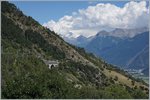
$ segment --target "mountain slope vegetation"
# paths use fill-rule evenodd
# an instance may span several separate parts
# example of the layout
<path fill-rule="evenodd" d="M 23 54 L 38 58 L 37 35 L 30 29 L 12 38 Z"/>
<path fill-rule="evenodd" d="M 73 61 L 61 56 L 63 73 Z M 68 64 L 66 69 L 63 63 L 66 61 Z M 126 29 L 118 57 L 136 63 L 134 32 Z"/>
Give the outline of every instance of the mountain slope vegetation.
<path fill-rule="evenodd" d="M 42 26 L 36 21 L 32 17 L 24 15 L 15 5 L 5 1 L 1 2 L 2 8 L 1 18 L 2 20 L 2 34 L 1 32 L 2 40 L 2 62 L 1 60 L 2 66 L 2 83 L 2 98 L 13 99 L 20 98 L 28 99 L 37 98 L 56 98 L 54 99 L 63 98 L 86 98 L 96 98 L 110 98 L 114 99 L 121 98 L 121 99 L 126 98 L 126 99 L 133 98 L 148 98 L 149 91 L 148 89 L 148 85 L 140 80 L 136 80 L 123 71 L 107 63 L 91 54 L 86 53 L 83 48 L 79 48 L 74 46 L 67 43 L 60 37 L 54 32 Z M 59 60 L 59 66 L 50 70 L 43 60 Z"/>

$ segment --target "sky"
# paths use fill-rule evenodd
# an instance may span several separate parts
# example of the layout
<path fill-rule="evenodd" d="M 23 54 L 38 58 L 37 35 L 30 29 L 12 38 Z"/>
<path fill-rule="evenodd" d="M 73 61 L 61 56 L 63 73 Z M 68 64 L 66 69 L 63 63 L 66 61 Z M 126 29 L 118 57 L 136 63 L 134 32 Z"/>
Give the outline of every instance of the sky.
<path fill-rule="evenodd" d="M 49 21 L 50 20 L 58 21 L 59 19 L 60 18 L 64 16 L 65 15 L 71 15 L 72 13 L 73 12 L 78 11 L 80 9 L 84 9 L 88 7 L 89 6 L 94 5 L 100 3 L 108 3 L 108 2 L 108 1 L 99 2 L 95 1 L 96 2 L 82 1 L 53 1 L 35 1 L 37 2 L 33 1 L 9 1 L 12 3 L 16 5 L 19 9 L 23 11 L 23 13 L 29 16 L 31 16 L 35 19 L 41 24 L 42 24 Z M 118 2 L 112 1 L 109 2 L 109 3 L 115 4 L 116 5 L 122 7 L 127 1 Z"/>
<path fill-rule="evenodd" d="M 80 35 L 87 37 L 95 35 L 98 32 L 102 30 L 110 31 L 116 28 L 140 28 L 148 26 L 148 13 L 149 15 L 148 6 L 148 2 L 141 1 L 141 2 L 118 1 L 105 1 L 101 2 L 95 1 L 91 2 L 91 1 L 43 1 L 11 1 L 11 3 L 13 3 L 25 14 L 32 17 L 36 20 L 42 25 L 49 28 L 54 31 L 58 34 L 64 37 L 77 37 Z"/>

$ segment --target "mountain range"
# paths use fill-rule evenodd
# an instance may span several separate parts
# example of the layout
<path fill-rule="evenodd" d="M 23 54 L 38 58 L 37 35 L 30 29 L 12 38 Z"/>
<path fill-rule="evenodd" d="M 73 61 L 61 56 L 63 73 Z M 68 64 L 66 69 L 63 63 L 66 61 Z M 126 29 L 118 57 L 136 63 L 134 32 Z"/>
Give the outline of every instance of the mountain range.
<path fill-rule="evenodd" d="M 46 28 L 41 25 L 35 20 L 31 16 L 27 16 L 20 10 L 15 5 L 5 1 L 1 2 L 2 7 L 2 11 L 1 16 L 2 22 L 1 33 L 2 41 L 1 39 L 2 48 L 1 59 L 2 57 L 1 66 L 1 77 L 2 75 L 1 84 L 1 94 L 3 99 L 67 99 L 101 99 L 99 98 L 108 99 L 115 99 L 119 98 L 123 99 L 136 98 L 148 98 L 149 93 L 148 84 L 147 84 L 141 80 L 134 78 L 127 73 L 120 69 L 112 65 L 107 63 L 101 59 L 98 58 L 92 54 L 88 53 L 82 48 L 71 45 L 63 40 L 62 38 L 53 31 Z M 53 68 L 49 70 L 49 65 L 44 61 L 51 62 L 58 62 L 58 66 Z"/>
<path fill-rule="evenodd" d="M 85 48 L 86 51 L 89 52 L 93 53 L 97 56 L 100 57 L 106 61 L 111 64 L 113 64 L 121 68 L 133 69 L 149 69 L 149 32 L 147 28 L 135 29 L 120 29 L 118 28 L 110 32 L 105 31 L 101 31 L 99 32 L 94 36 L 87 38 L 82 36 L 82 40 L 81 38 L 80 40 L 81 36 L 77 37 L 73 42 L 67 41 L 77 46 Z M 147 77 L 148 76 L 148 72 L 144 71 L 144 73 Z M 150 70 L 146 70 L 148 71 Z"/>

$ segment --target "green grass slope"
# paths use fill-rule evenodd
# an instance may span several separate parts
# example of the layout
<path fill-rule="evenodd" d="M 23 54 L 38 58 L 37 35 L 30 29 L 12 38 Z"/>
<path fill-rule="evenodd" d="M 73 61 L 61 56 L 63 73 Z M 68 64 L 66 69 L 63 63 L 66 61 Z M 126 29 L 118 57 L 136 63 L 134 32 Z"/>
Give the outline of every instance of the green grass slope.
<path fill-rule="evenodd" d="M 38 99 L 55 98 L 53 99 L 64 98 L 71 98 L 69 99 L 78 98 L 90 99 L 95 98 L 104 98 L 115 99 L 119 98 L 123 99 L 136 98 L 148 98 L 148 94 L 149 92 L 147 84 L 139 82 L 118 69 L 116 69 L 112 66 L 97 58 L 91 54 L 87 54 L 83 49 L 75 47 L 67 43 L 54 32 L 42 26 L 36 21 L 30 17 L 25 15 L 14 5 L 8 2 L 1 2 L 2 8 L 2 14 L 1 12 L 2 20 L 2 34 L 1 32 L 2 39 L 2 62 L 1 60 L 2 66 L 2 83 L 2 98 L 10 99 L 30 99 L 34 98 Z M 59 66 L 50 70 L 46 64 L 44 63 L 42 59 L 49 60 L 59 60 Z M 122 81 L 122 77 L 126 79 L 125 81 Z"/>

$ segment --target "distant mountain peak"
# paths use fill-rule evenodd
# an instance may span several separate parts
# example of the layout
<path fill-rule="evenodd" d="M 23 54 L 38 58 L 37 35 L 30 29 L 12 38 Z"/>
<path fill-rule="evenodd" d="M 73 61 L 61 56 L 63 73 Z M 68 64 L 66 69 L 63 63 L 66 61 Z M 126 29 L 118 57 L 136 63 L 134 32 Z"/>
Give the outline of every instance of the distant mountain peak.
<path fill-rule="evenodd" d="M 104 30 L 103 30 L 99 32 L 95 35 L 96 37 L 99 36 L 103 37 L 110 36 L 122 38 L 122 39 L 127 38 L 132 38 L 139 34 L 143 33 L 150 30 L 146 27 L 142 27 L 144 28 L 130 29 L 128 29 L 116 28 L 113 30 L 109 32 Z"/>
<path fill-rule="evenodd" d="M 99 36 L 104 37 L 109 35 L 109 32 L 108 32 L 104 30 L 101 31 L 96 34 L 96 36 Z"/>
<path fill-rule="evenodd" d="M 76 38 L 81 39 L 85 39 L 86 37 L 82 35 L 80 35 Z"/>

